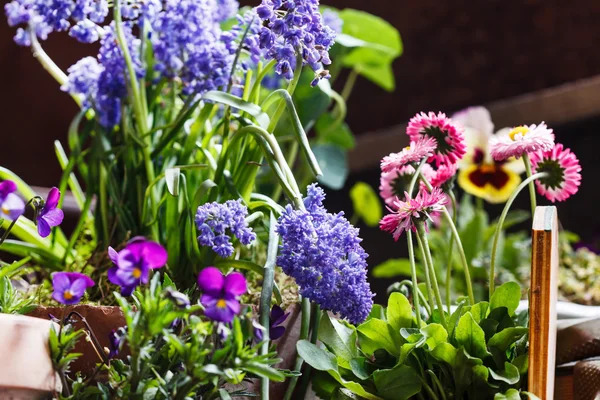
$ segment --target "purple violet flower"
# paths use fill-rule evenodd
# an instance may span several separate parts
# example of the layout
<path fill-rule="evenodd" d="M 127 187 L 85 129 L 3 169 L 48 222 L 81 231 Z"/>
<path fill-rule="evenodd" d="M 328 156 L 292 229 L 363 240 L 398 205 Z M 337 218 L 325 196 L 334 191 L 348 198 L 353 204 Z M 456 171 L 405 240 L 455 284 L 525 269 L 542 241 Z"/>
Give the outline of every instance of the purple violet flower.
<path fill-rule="evenodd" d="M 215 202 L 205 204 L 198 207 L 195 219 L 196 224 L 200 234 L 198 237 L 199 245 L 211 247 L 220 257 L 225 258 L 229 257 L 233 254 L 234 250 L 230 235 L 237 237 L 242 244 L 248 245 L 257 238 L 250 227 L 248 227 L 245 218 L 248 213 L 247 208 L 240 201 L 230 200 L 223 204 Z"/>
<path fill-rule="evenodd" d="M 185 309 L 189 307 L 191 303 L 189 297 L 183 293 L 177 291 L 169 287 L 165 290 L 165 294 L 167 298 L 171 300 L 177 307 L 181 309 Z"/>
<path fill-rule="evenodd" d="M 37 211 L 36 215 L 37 227 L 39 235 L 44 238 L 50 235 L 52 228 L 61 224 L 65 215 L 61 209 L 57 208 L 60 197 L 60 191 L 54 186 L 50 191 L 46 200 L 45 201 L 41 210 Z"/>
<path fill-rule="evenodd" d="M 224 276 L 219 269 L 213 267 L 209 267 L 202 270 L 198 277 L 198 286 L 202 291 L 201 302 L 205 309 L 205 315 L 212 320 L 225 323 L 230 323 L 233 319 L 235 315 L 239 314 L 241 307 L 239 300 L 240 296 L 246 293 L 247 289 L 246 278 L 240 273 L 234 272 Z"/>
<path fill-rule="evenodd" d="M 9 180 L 0 182 L 0 220 L 5 219 L 11 221 L 18 219 L 25 211 L 25 204 L 21 198 L 16 194 L 17 186 L 13 181 Z"/>
<path fill-rule="evenodd" d="M 122 327 L 115 330 L 113 329 L 109 335 L 109 350 L 108 359 L 114 359 L 119 353 L 125 340 L 126 336 L 126 328 Z"/>
<path fill-rule="evenodd" d="M 281 266 L 284 272 L 294 278 L 299 286 L 301 295 L 319 304 L 322 308 L 339 314 L 354 324 L 360 323 L 366 319 L 373 305 L 372 294 L 367 279 L 367 255 L 360 244 L 362 240 L 358 235 L 359 231 L 349 223 L 342 213 L 336 214 L 328 213 L 322 203 L 325 197 L 324 191 L 315 184 L 308 187 L 304 204 L 307 210 L 295 210 L 289 204 L 278 221 L 277 231 L 283 239 L 276 265 Z"/>
<path fill-rule="evenodd" d="M 141 284 L 147 284 L 149 280 L 149 273 L 151 269 L 155 269 L 163 267 L 166 263 L 168 258 L 167 251 L 159 244 L 155 242 L 149 241 L 142 237 L 136 237 L 131 240 L 123 250 L 117 252 L 111 247 L 108 248 L 108 254 L 115 266 L 108 270 L 108 277 L 109 281 L 121 287 L 121 295 L 126 296 L 131 295 L 137 286 Z"/>
<path fill-rule="evenodd" d="M 52 283 L 54 291 L 51 298 L 58 302 L 67 305 L 72 305 L 78 303 L 84 295 L 87 288 L 94 286 L 94 281 L 86 275 L 75 272 L 57 272 L 52 274 Z"/>
<path fill-rule="evenodd" d="M 289 317 L 289 313 L 285 313 L 283 309 L 278 305 L 273 305 L 270 313 L 269 324 L 269 336 L 271 341 L 277 340 L 283 336 L 285 332 L 286 328 L 280 325 Z M 264 337 L 263 330 L 264 329 L 261 325 L 260 329 L 255 326 L 254 333 L 255 336 L 258 341 L 262 341 Z"/>

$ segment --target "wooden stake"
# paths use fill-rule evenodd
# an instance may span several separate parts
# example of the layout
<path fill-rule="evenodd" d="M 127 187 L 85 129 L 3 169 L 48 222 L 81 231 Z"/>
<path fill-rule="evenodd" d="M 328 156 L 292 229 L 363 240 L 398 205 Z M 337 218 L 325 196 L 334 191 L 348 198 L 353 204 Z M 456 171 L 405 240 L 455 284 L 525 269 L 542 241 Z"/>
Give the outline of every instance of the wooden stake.
<path fill-rule="evenodd" d="M 556 306 L 558 286 L 558 264 L 559 260 L 558 245 L 558 223 L 556 207 L 537 207 L 533 221 L 532 238 L 532 261 L 529 312 L 529 358 L 528 391 L 536 395 L 542 400 L 552 400 L 554 391 L 556 344 Z"/>

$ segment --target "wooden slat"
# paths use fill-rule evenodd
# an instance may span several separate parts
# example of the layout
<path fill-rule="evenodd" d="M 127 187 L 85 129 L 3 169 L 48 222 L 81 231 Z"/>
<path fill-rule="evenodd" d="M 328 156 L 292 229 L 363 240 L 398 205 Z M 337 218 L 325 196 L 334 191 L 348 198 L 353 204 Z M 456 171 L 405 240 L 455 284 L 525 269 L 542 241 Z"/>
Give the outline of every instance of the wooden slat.
<path fill-rule="evenodd" d="M 528 390 L 543 400 L 550 400 L 554 398 L 555 359 L 556 353 L 556 308 L 558 281 L 558 223 L 556 207 L 537 207 L 534 218 L 532 233 L 532 261 L 530 299 L 530 321 Z"/>

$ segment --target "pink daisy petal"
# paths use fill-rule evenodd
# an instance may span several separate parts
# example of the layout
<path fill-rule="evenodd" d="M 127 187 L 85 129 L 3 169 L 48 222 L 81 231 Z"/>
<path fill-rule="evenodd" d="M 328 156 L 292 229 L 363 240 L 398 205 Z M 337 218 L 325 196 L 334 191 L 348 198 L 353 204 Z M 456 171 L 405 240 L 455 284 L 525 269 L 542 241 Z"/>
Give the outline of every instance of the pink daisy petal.
<path fill-rule="evenodd" d="M 399 169 L 388 172 L 382 172 L 380 179 L 380 195 L 384 201 L 388 206 L 392 206 L 397 197 L 402 197 L 409 185 L 415 170 L 410 164 Z M 431 181 L 435 174 L 435 172 L 429 164 L 424 164 L 421 169 L 421 173 L 427 180 Z"/>
<path fill-rule="evenodd" d="M 410 145 L 397 153 L 393 153 L 383 158 L 381 162 L 381 171 L 388 172 L 399 169 L 412 163 L 420 162 L 424 158 L 429 156 L 436 150 L 436 143 L 435 139 L 426 137 L 422 138 L 420 137 L 410 143 Z"/>
<path fill-rule="evenodd" d="M 551 176 L 536 180 L 536 185 L 538 193 L 544 196 L 553 203 L 556 201 L 564 201 L 577 192 L 581 182 L 581 167 L 577 158 L 573 152 L 569 149 L 564 149 L 563 144 L 557 144 L 550 151 L 538 151 L 531 154 L 531 162 L 534 173 L 541 172 L 547 172 Z"/>
<path fill-rule="evenodd" d="M 512 157 L 519 158 L 526 154 L 541 151 L 545 152 L 551 150 L 554 146 L 554 135 L 552 129 L 549 129 L 543 121 L 540 125 L 520 126 L 513 129 L 506 135 L 496 135 L 490 139 L 489 145 L 492 157 L 497 161 L 502 161 Z"/>
<path fill-rule="evenodd" d="M 435 139 L 437 146 L 433 154 L 428 161 L 431 162 L 435 161 L 436 165 L 456 163 L 466 154 L 466 147 L 462 127 L 454 122 L 443 113 L 436 114 L 431 111 L 428 115 L 422 112 L 413 117 L 408 124 L 407 131 L 411 141 L 418 141 L 420 138 L 427 137 Z"/>
<path fill-rule="evenodd" d="M 403 232 L 409 230 L 416 230 L 415 222 L 430 219 L 438 215 L 442 210 L 444 205 L 448 203 L 448 199 L 441 189 L 434 187 L 430 193 L 425 187 L 421 187 L 417 196 L 412 200 L 405 191 L 405 201 L 396 198 L 392 205 L 389 209 L 392 213 L 385 216 L 380 222 L 380 229 L 392 233 L 395 240 L 397 241 Z"/>
<path fill-rule="evenodd" d="M 454 177 L 456 173 L 458 168 L 458 164 L 441 164 L 435 172 L 434 170 L 434 174 L 429 180 L 432 186 L 436 187 L 440 187 L 444 184 L 449 181 Z"/>

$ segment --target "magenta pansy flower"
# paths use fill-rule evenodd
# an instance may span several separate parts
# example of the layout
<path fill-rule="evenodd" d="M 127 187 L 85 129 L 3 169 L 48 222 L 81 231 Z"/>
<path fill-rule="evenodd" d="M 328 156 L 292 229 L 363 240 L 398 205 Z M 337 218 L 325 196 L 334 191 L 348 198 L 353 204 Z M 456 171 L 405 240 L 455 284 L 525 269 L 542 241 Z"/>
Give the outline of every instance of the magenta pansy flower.
<path fill-rule="evenodd" d="M 247 285 L 245 277 L 240 273 L 234 272 L 224 276 L 219 269 L 213 267 L 209 267 L 202 270 L 198 277 L 198 286 L 202 291 L 201 302 L 205 309 L 205 315 L 212 320 L 227 323 L 231 322 L 235 315 L 239 314 L 241 307 L 239 299 L 247 290 Z"/>
<path fill-rule="evenodd" d="M 36 216 L 38 233 L 42 237 L 46 237 L 50 235 L 52 228 L 61 224 L 65 215 L 61 209 L 57 208 L 60 197 L 60 191 L 54 186 L 50 191 L 41 211 L 38 211 Z"/>
<path fill-rule="evenodd" d="M 66 305 L 70 305 L 78 303 L 84 295 L 87 288 L 94 286 L 94 282 L 91 278 L 84 274 L 76 272 L 58 272 L 52 274 L 52 283 L 54 291 L 51 297 L 56 301 Z"/>
<path fill-rule="evenodd" d="M 10 180 L 6 180 L 0 183 L 0 220 L 5 219 L 11 221 L 15 220 L 25 212 L 25 204 L 21 198 L 16 194 L 14 193 L 17 189 L 16 184 Z"/>
<path fill-rule="evenodd" d="M 108 270 L 108 277 L 109 281 L 121 287 L 121 294 L 125 296 L 131 295 L 137 286 L 141 284 L 147 284 L 149 280 L 149 271 L 153 269 L 161 268 L 167 263 L 168 255 L 164 247 L 154 241 L 149 241 L 142 237 L 136 237 L 131 240 L 124 249 L 119 252 L 115 251 L 112 247 L 109 247 L 108 252 L 110 259 L 116 265 Z"/>

